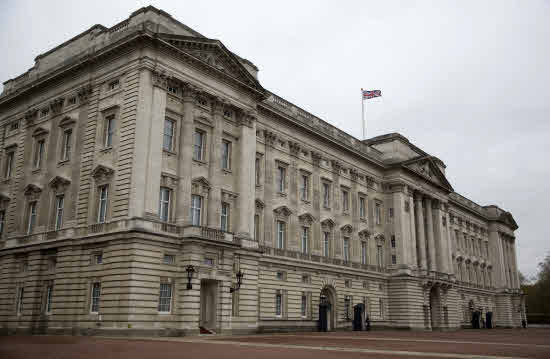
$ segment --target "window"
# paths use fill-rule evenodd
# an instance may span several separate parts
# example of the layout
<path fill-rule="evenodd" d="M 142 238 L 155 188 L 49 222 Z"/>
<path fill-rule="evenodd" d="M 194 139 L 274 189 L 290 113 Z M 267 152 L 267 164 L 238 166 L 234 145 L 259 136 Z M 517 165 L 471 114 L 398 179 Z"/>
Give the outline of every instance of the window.
<path fill-rule="evenodd" d="M 16 306 L 16 311 L 17 315 L 21 315 L 21 314 L 23 310 L 24 289 L 24 287 L 20 287 L 18 291 Z"/>
<path fill-rule="evenodd" d="M 367 264 L 367 243 L 363 241 L 362 243 L 361 241 L 361 263 L 363 264 Z"/>
<path fill-rule="evenodd" d="M 57 263 L 57 261 L 56 257 L 52 256 L 53 257 L 48 258 L 48 271 L 55 271 Z"/>
<path fill-rule="evenodd" d="M 45 139 L 41 139 L 36 141 L 35 151 L 34 158 L 34 168 L 40 168 L 42 164 L 43 160 L 45 145 Z"/>
<path fill-rule="evenodd" d="M 389 208 L 388 211 L 388 223 L 393 223 L 394 211 L 394 209 L 393 208 Z"/>
<path fill-rule="evenodd" d="M 255 183 L 256 185 L 260 185 L 261 173 L 261 165 L 260 158 L 257 157 L 255 160 Z"/>
<path fill-rule="evenodd" d="M 29 203 L 28 218 L 28 224 L 27 233 L 30 234 L 33 232 L 36 223 L 37 211 L 37 203 L 38 202 L 34 201 Z"/>
<path fill-rule="evenodd" d="M 221 207 L 221 230 L 224 231 L 229 231 L 230 229 L 230 206 L 227 202 L 222 202 Z"/>
<path fill-rule="evenodd" d="M 285 222 L 281 221 L 277 221 L 277 248 L 279 249 L 283 249 L 285 244 L 286 224 Z"/>
<path fill-rule="evenodd" d="M 380 203 L 376 203 L 375 206 L 375 218 L 376 224 L 381 224 L 381 205 Z"/>
<path fill-rule="evenodd" d="M 385 317 L 385 310 L 384 303 L 383 299 L 379 299 L 380 317 L 382 319 L 386 318 Z"/>
<path fill-rule="evenodd" d="M 229 170 L 231 169 L 231 142 L 224 140 L 222 142 L 222 169 Z"/>
<path fill-rule="evenodd" d="M 201 217 L 202 201 L 202 197 L 197 195 L 192 195 L 191 211 L 191 215 L 192 225 L 195 226 L 200 226 L 201 224 Z"/>
<path fill-rule="evenodd" d="M 62 160 L 65 161 L 69 160 L 71 155 L 72 137 L 72 131 L 73 130 L 69 129 L 63 132 L 62 152 L 61 157 Z"/>
<path fill-rule="evenodd" d="M 104 185 L 99 187 L 98 192 L 99 196 L 98 197 L 98 223 L 104 223 L 106 220 L 107 209 L 108 197 L 108 185 Z"/>
<path fill-rule="evenodd" d="M 310 276 L 308 275 L 302 275 L 302 283 L 307 284 L 311 283 L 310 282 Z"/>
<path fill-rule="evenodd" d="M 179 89 L 179 88 L 173 85 L 168 85 L 167 89 L 169 93 L 177 94 Z"/>
<path fill-rule="evenodd" d="M 391 242 L 391 248 L 396 248 L 396 242 L 395 235 L 391 235 L 391 239 L 390 244 Z"/>
<path fill-rule="evenodd" d="M 77 100 L 75 96 L 73 96 L 69 98 L 68 101 L 68 105 L 75 105 L 77 102 Z"/>
<path fill-rule="evenodd" d="M 117 79 L 108 83 L 108 90 L 111 91 L 116 89 L 120 87 L 120 83 L 118 79 Z"/>
<path fill-rule="evenodd" d="M 351 280 L 345 280 L 344 284 L 346 288 L 352 288 L 352 284 Z"/>
<path fill-rule="evenodd" d="M 255 214 L 254 217 L 254 239 L 257 241 L 259 241 L 260 237 L 260 218 L 259 214 Z"/>
<path fill-rule="evenodd" d="M 488 242 L 485 242 L 485 249 L 487 259 L 489 257 L 489 253 Z"/>
<path fill-rule="evenodd" d="M 91 303 L 90 312 L 93 313 L 98 313 L 99 311 L 100 303 L 101 287 L 101 283 L 97 282 L 92 283 L 91 294 Z"/>
<path fill-rule="evenodd" d="M 276 279 L 279 280 L 284 280 L 284 273 L 279 271 L 280 272 L 276 272 Z"/>
<path fill-rule="evenodd" d="M 361 219 L 363 219 L 365 218 L 366 210 L 366 202 L 365 197 L 359 197 L 359 215 Z"/>
<path fill-rule="evenodd" d="M 0 211 L 0 236 L 2 235 L 4 231 L 5 219 L 5 211 Z"/>
<path fill-rule="evenodd" d="M 307 254 L 308 252 L 308 246 L 309 228 L 307 227 L 302 227 L 301 244 L 301 249 L 303 254 Z"/>
<path fill-rule="evenodd" d="M 280 317 L 281 315 L 282 317 L 282 294 L 280 290 L 277 290 L 276 292 L 275 305 L 275 315 Z"/>
<path fill-rule="evenodd" d="M 106 117 L 105 122 L 104 144 L 104 148 L 105 146 L 107 148 L 112 146 L 113 140 L 114 131 L 115 123 L 115 115 L 110 115 Z"/>
<path fill-rule="evenodd" d="M 193 159 L 199 161 L 203 161 L 204 149 L 204 140 L 205 134 L 201 131 L 196 130 L 194 134 L 194 140 L 193 144 L 194 148 L 193 153 Z"/>
<path fill-rule="evenodd" d="M 349 210 L 349 192 L 346 190 L 342 190 L 342 208 L 344 212 L 350 211 Z"/>
<path fill-rule="evenodd" d="M 325 257 L 329 257 L 329 235 L 331 235 L 327 232 L 324 232 L 323 235 L 323 252 Z"/>
<path fill-rule="evenodd" d="M 159 216 L 161 221 L 163 221 L 167 222 L 169 219 L 170 208 L 171 194 L 171 189 L 165 187 L 161 187 L 160 189 L 159 202 Z"/>
<path fill-rule="evenodd" d="M 64 201 L 64 195 L 59 195 L 57 196 L 56 197 L 55 222 L 55 230 L 58 230 L 62 228 L 63 221 Z"/>
<path fill-rule="evenodd" d="M 167 119 L 165 119 L 164 124 L 163 146 L 163 149 L 167 151 L 173 151 L 174 143 L 175 121 Z"/>
<path fill-rule="evenodd" d="M 163 264 L 175 264 L 175 255 L 169 254 L 164 254 L 163 259 Z"/>
<path fill-rule="evenodd" d="M 209 257 L 205 257 L 204 260 L 204 264 L 208 266 L 214 266 L 214 259 Z"/>
<path fill-rule="evenodd" d="M 47 286 L 46 291 L 46 297 L 45 312 L 47 313 L 51 313 L 52 296 L 53 288 L 53 284 L 52 286 L 51 284 Z"/>
<path fill-rule="evenodd" d="M 284 192 L 285 190 L 285 184 L 286 172 L 286 168 L 281 166 L 279 166 L 277 170 L 277 188 L 279 192 Z"/>
<path fill-rule="evenodd" d="M 5 178 L 10 178 L 12 175 L 14 155 L 14 154 L 13 150 L 12 152 L 8 152 L 6 155 L 5 169 L 4 174 L 5 174 Z"/>
<path fill-rule="evenodd" d="M 378 245 L 377 248 L 377 264 L 379 267 L 383 267 L 383 250 L 381 245 Z"/>
<path fill-rule="evenodd" d="M 162 313 L 170 313 L 171 306 L 172 290 L 172 285 L 169 283 L 161 283 L 160 285 L 159 302 L 158 307 L 158 311 Z"/>
<path fill-rule="evenodd" d="M 14 131 L 18 129 L 19 127 L 19 121 L 14 121 L 10 123 L 10 127 L 9 129 L 10 131 Z"/>
<path fill-rule="evenodd" d="M 397 264 L 397 258 L 395 254 L 392 254 L 391 259 L 393 265 Z"/>
<path fill-rule="evenodd" d="M 103 258 L 102 253 L 94 253 L 92 257 L 92 264 L 99 265 L 103 263 Z"/>
<path fill-rule="evenodd" d="M 323 183 L 323 204 L 324 208 L 329 208 L 330 206 L 330 184 L 328 183 Z"/>
<path fill-rule="evenodd" d="M 49 112 L 49 108 L 45 108 L 41 110 L 40 113 L 40 118 L 42 118 L 48 116 Z"/>
<path fill-rule="evenodd" d="M 302 293 L 301 300 L 301 315 L 302 317 L 306 317 L 307 315 L 307 295 L 304 293 Z"/>
<path fill-rule="evenodd" d="M 301 200 L 305 201 L 308 200 L 309 188 L 309 176 L 305 175 L 303 175 L 301 176 L 300 187 L 300 196 Z"/>
<path fill-rule="evenodd" d="M 349 242 L 349 238 L 347 237 L 345 237 L 343 241 L 344 260 L 344 261 L 348 262 L 350 259 L 350 253 Z"/>
<path fill-rule="evenodd" d="M 366 280 L 362 282 L 362 285 L 363 289 L 367 289 L 369 288 L 368 281 L 367 282 Z"/>

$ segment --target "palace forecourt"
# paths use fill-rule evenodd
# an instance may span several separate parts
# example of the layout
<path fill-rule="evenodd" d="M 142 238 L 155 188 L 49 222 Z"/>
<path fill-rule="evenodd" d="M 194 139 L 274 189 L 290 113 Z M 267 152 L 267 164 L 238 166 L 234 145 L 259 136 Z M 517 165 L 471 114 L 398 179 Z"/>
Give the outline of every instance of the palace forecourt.
<path fill-rule="evenodd" d="M 357 139 L 261 86 L 256 65 L 225 47 L 219 40 L 208 38 L 151 5 L 133 12 L 127 19 L 109 28 L 99 24 L 36 57 L 34 67 L 5 83 L 0 100 L 0 333 L 163 335 L 176 336 L 203 333 L 239 334 L 286 331 L 351 330 L 354 321 L 364 324 L 367 316 L 372 328 L 447 329 L 476 326 L 518 327 L 525 315 L 517 268 L 515 221 L 511 213 L 493 204 L 481 205 L 455 191 L 445 174 L 446 164 L 396 132 L 364 140 Z"/>

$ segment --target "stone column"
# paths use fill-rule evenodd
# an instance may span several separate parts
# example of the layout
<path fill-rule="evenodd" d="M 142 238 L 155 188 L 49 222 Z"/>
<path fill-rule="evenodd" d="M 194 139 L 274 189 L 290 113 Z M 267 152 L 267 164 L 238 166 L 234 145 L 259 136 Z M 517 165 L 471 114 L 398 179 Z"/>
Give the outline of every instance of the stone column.
<path fill-rule="evenodd" d="M 422 205 L 422 194 L 416 192 L 414 197 L 415 211 L 415 220 L 417 235 L 418 254 L 418 258 L 419 266 L 421 270 L 427 270 L 426 248 L 425 231 L 423 210 Z"/>
<path fill-rule="evenodd" d="M 289 186 L 287 190 L 287 195 L 288 205 L 293 214 L 289 218 L 287 231 L 288 235 L 287 242 L 287 248 L 296 251 L 301 251 L 300 234 L 300 225 L 297 219 L 299 209 L 298 200 L 299 196 L 298 191 L 298 171 L 297 162 L 299 159 L 299 153 L 301 148 L 298 143 L 288 142 L 289 149 L 291 154 L 290 161 L 287 174 Z"/>
<path fill-rule="evenodd" d="M 213 127 L 210 140 L 206 139 L 209 144 L 209 152 L 208 156 L 209 166 L 209 179 L 211 186 L 208 202 L 207 217 L 207 226 L 211 228 L 220 228 L 221 194 L 221 187 L 219 178 L 221 175 L 221 151 L 223 124 L 223 113 L 226 102 L 221 98 L 214 98 L 212 102 L 212 109 Z M 246 195 L 250 195 L 249 191 Z"/>
<path fill-rule="evenodd" d="M 256 118 L 254 114 L 250 113 L 239 113 L 240 132 L 238 158 L 238 165 L 239 179 L 237 182 L 237 190 L 239 194 L 238 200 L 239 206 L 237 214 L 238 215 L 237 234 L 238 237 L 249 238 L 253 237 L 253 222 L 255 211 L 255 198 L 253 194 L 255 193 L 255 169 L 256 147 Z"/>
<path fill-rule="evenodd" d="M 323 251 L 322 241 L 323 239 L 321 231 L 321 213 L 322 191 L 322 187 L 320 177 L 320 168 L 321 154 L 312 151 L 311 155 L 313 164 L 313 172 L 311 176 L 312 196 L 313 212 L 312 214 L 316 219 L 312 225 L 313 230 L 312 231 L 312 254 L 322 255 Z"/>
<path fill-rule="evenodd" d="M 517 255 L 515 243 L 515 239 L 513 245 L 512 249 L 512 253 L 514 266 L 514 271 L 516 284 L 515 288 L 518 289 L 519 289 L 521 284 L 519 279 L 519 275 L 517 263 Z"/>
<path fill-rule="evenodd" d="M 332 176 L 333 180 L 332 185 L 332 192 L 331 203 L 332 213 L 334 213 L 334 221 L 335 223 L 333 231 L 333 253 L 332 253 L 335 258 L 343 259 L 343 240 L 340 229 L 342 225 L 341 197 L 340 179 L 340 175 L 342 164 L 337 160 L 331 160 L 332 168 Z"/>
<path fill-rule="evenodd" d="M 405 200 L 407 201 L 409 210 L 409 221 L 410 243 L 410 249 L 411 263 L 414 268 L 418 267 L 418 263 L 417 252 L 418 251 L 416 235 L 415 212 L 414 204 L 413 191 L 411 188 L 408 188 L 406 193 Z"/>
<path fill-rule="evenodd" d="M 504 258 L 503 250 L 500 236 L 496 228 L 496 224 L 491 224 L 489 230 L 489 241 L 491 248 L 492 253 L 491 257 L 494 261 L 492 273 L 493 273 L 493 286 L 497 288 L 504 288 L 506 285 L 506 280 Z"/>
<path fill-rule="evenodd" d="M 430 271 L 437 271 L 436 256 L 435 248 L 434 229 L 433 217 L 432 206 L 432 200 L 429 196 L 425 198 L 426 204 L 426 234 L 428 246 L 428 266 Z"/>
<path fill-rule="evenodd" d="M 194 124 L 194 120 L 193 115 L 197 92 L 197 89 L 189 85 L 183 87 L 182 95 L 183 109 L 183 115 L 179 132 L 178 165 L 177 171 L 179 179 L 176 200 L 175 220 L 177 225 L 186 225 L 191 224 L 191 213 L 192 171 L 192 163 Z"/>
<path fill-rule="evenodd" d="M 445 203 L 443 209 L 444 209 L 443 214 L 445 218 L 446 225 L 444 229 L 445 229 L 447 244 L 447 252 L 443 255 L 447 255 L 447 267 L 446 269 L 448 274 L 455 274 L 455 269 L 453 261 L 452 252 L 453 252 L 452 247 L 453 246 L 452 233 L 450 218 L 449 213 L 449 207 L 448 203 Z"/>
<path fill-rule="evenodd" d="M 394 217 L 394 221 L 393 225 L 396 242 L 396 251 L 398 267 L 403 268 L 407 267 L 410 268 L 413 264 L 411 256 L 412 249 L 411 247 L 409 215 L 405 210 L 404 197 L 405 199 L 404 193 L 406 190 L 405 186 L 397 185 L 392 185 L 392 197 L 391 206 L 393 207 Z M 391 244 L 390 246 L 390 253 L 391 251 Z"/>

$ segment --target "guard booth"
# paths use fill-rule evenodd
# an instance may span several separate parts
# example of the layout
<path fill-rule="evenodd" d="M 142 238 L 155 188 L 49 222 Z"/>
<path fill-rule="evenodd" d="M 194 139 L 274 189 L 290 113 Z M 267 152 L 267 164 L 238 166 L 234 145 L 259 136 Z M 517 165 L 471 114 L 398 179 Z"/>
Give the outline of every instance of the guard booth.
<path fill-rule="evenodd" d="M 360 303 L 354 306 L 353 326 L 353 330 L 356 331 L 362 331 L 363 329 L 364 317 L 365 311 L 365 307 L 363 303 Z"/>

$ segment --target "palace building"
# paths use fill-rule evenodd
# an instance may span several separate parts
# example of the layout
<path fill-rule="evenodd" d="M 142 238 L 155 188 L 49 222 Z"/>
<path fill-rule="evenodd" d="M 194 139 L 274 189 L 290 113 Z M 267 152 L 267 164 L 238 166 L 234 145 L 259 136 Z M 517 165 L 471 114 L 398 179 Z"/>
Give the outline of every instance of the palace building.
<path fill-rule="evenodd" d="M 0 100 L 0 327 L 2 332 L 187 335 L 202 332 L 240 333 L 351 328 L 356 309 L 369 317 L 372 328 L 451 329 L 485 323 L 504 327 L 519 326 L 525 311 L 519 284 L 514 232 L 518 227 L 511 214 L 495 205 L 481 205 L 458 194 L 445 177 L 446 164 L 395 133 L 360 141 L 260 85 L 255 64 L 230 51 L 221 41 L 205 37 L 155 7 L 144 7 L 110 28 L 97 25 L 39 56 L 30 70 L 6 82 Z"/>

